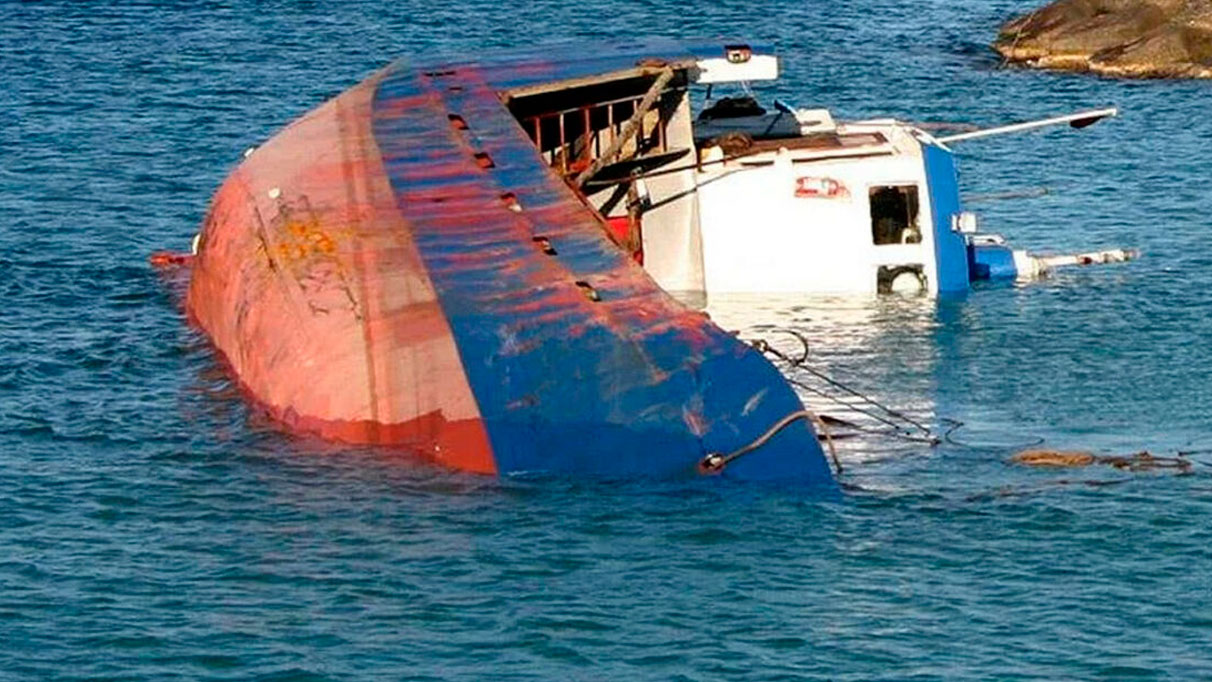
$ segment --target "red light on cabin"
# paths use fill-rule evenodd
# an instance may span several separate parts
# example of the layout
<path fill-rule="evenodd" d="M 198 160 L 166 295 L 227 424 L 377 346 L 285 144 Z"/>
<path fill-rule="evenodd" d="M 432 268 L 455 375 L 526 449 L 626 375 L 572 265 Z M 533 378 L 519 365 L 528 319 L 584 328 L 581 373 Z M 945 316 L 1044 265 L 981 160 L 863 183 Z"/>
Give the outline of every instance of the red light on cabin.
<path fill-rule="evenodd" d="M 794 197 L 799 198 L 818 198 L 835 199 L 848 198 L 850 194 L 848 189 L 844 183 L 833 178 L 804 176 L 796 178 Z"/>

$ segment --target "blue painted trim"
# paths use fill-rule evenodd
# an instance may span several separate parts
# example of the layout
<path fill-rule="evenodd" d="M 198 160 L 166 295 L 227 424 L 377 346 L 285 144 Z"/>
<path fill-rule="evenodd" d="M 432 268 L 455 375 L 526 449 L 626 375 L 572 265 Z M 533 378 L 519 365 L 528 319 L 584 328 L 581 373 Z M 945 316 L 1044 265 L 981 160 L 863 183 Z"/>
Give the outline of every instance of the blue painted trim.
<path fill-rule="evenodd" d="M 1013 255 L 1013 251 L 1009 248 L 1001 245 L 985 244 L 985 245 L 969 245 L 970 269 L 972 280 L 1014 279 L 1018 274 Z"/>
<path fill-rule="evenodd" d="M 970 282 L 967 246 L 964 236 L 952 230 L 952 216 L 961 211 L 957 172 L 953 153 L 935 145 L 922 143 L 923 155 L 934 223 L 934 237 L 938 287 L 939 291 L 944 293 L 968 290 Z"/>

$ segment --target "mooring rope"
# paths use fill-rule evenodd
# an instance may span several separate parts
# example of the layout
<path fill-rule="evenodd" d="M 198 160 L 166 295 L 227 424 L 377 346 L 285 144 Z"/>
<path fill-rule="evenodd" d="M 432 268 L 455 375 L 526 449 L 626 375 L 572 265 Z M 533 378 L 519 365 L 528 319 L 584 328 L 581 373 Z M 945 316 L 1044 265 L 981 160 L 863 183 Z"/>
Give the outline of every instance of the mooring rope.
<path fill-rule="evenodd" d="M 837 455 L 830 430 L 825 421 L 809 410 L 805 409 L 790 413 L 776 422 L 761 435 L 749 443 L 727 454 L 717 453 L 709 453 L 699 462 L 699 471 L 704 474 L 716 474 L 722 472 L 731 462 L 760 448 L 786 427 L 800 419 L 808 419 L 815 423 L 820 429 L 825 438 L 837 477 L 843 473 L 843 468 Z"/>

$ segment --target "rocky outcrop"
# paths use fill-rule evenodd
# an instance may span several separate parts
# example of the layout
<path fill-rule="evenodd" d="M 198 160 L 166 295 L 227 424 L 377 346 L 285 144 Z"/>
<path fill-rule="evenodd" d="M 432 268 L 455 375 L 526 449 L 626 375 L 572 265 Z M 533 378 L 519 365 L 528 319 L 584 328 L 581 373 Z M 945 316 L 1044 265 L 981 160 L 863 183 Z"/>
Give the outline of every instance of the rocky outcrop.
<path fill-rule="evenodd" d="M 1135 77 L 1212 78 L 1212 0 L 1058 0 L 1046 6 L 1010 21 L 1002 27 L 994 46 L 1007 60 L 1041 68 L 1087 71 L 1113 76 Z"/>

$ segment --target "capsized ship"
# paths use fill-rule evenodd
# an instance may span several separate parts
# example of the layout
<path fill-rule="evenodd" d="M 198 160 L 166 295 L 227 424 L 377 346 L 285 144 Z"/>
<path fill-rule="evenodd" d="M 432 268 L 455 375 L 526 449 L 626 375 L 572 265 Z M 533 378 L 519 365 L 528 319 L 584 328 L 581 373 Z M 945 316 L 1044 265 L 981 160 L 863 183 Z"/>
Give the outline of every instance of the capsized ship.
<path fill-rule="evenodd" d="M 746 66 L 720 45 L 698 47 L 658 42 L 605 48 L 552 48 L 429 65 L 395 62 L 291 124 L 245 157 L 217 191 L 195 245 L 186 303 L 187 313 L 212 339 L 251 398 L 289 428 L 343 441 L 407 447 L 455 469 L 485 473 L 545 472 L 613 476 L 695 476 L 711 472 L 738 478 L 799 481 L 834 490 L 835 485 L 810 422 L 792 418 L 804 408 L 783 377 L 762 356 L 665 292 L 633 256 L 663 240 L 676 247 L 699 221 L 696 201 L 677 201 L 639 217 L 639 200 L 631 202 L 612 238 L 603 203 L 589 202 L 579 187 L 618 173 L 635 174 L 689 154 L 694 143 L 686 87 L 695 81 L 744 80 Z M 692 170 L 668 174 L 650 186 L 694 190 Z M 723 456 L 756 442 L 763 444 L 740 459 Z M 628 182 L 620 195 L 637 199 L 637 182 Z"/>

